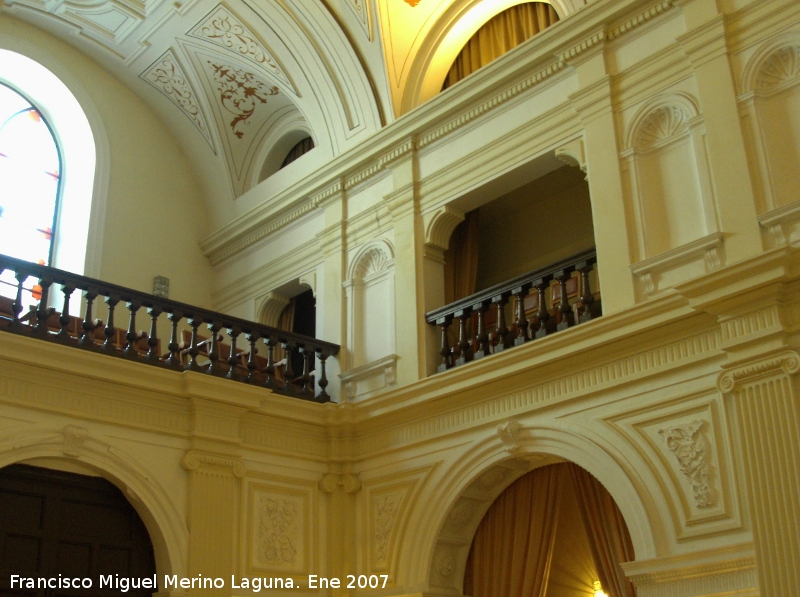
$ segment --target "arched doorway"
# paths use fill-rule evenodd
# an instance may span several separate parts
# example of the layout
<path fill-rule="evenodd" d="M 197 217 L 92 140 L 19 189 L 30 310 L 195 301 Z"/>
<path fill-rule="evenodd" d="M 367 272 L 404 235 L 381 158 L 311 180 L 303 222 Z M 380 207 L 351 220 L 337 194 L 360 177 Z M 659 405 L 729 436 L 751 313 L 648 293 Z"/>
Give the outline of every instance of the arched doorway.
<path fill-rule="evenodd" d="M 134 597 L 146 597 L 158 590 L 144 580 L 154 580 L 156 572 L 153 545 L 142 520 L 120 490 L 103 478 L 15 463 L 0 470 L 0 591 L 3 595 L 49 597 L 63 594 L 96 597 L 118 595 L 123 587 L 117 579 L 135 579 L 125 593 Z M 58 588 L 58 577 L 91 579 L 91 586 L 84 586 L 78 590 L 62 590 Z M 21 585 L 18 579 L 12 589 L 11 580 L 13 575 L 34 579 L 39 586 L 39 579 L 57 579 L 47 587 Z M 101 576 L 113 582 L 101 584 Z"/>
<path fill-rule="evenodd" d="M 561 462 L 536 468 L 520 477 L 504 490 L 487 510 L 475 533 L 466 563 L 464 578 L 464 593 L 476 597 L 587 597 L 605 595 L 609 597 L 635 597 L 635 591 L 619 564 L 634 560 L 633 548 L 626 524 L 614 500 L 601 483 L 585 470 L 570 462 Z"/>

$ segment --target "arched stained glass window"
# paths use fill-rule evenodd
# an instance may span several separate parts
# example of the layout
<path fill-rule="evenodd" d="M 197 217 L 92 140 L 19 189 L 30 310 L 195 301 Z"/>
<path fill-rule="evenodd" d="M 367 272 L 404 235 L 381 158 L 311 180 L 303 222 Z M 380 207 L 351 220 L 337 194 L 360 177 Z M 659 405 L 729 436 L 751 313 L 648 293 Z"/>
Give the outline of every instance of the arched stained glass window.
<path fill-rule="evenodd" d="M 21 95 L 7 86 L 0 84 L 0 253 L 49 266 L 53 256 L 52 251 L 60 176 L 60 154 L 54 137 L 42 114 Z"/>
<path fill-rule="evenodd" d="M 50 266 L 53 257 L 53 232 L 56 228 L 56 222 L 61 172 L 61 159 L 54 135 L 42 115 L 25 97 L 6 85 L 0 83 L 0 254 Z M 15 296 L 17 282 L 14 278 L 13 272 L 9 270 L 0 274 L 0 295 L 11 298 Z M 23 284 L 31 294 L 25 293 L 24 304 L 31 304 L 38 298 L 39 290 L 32 278 Z"/>

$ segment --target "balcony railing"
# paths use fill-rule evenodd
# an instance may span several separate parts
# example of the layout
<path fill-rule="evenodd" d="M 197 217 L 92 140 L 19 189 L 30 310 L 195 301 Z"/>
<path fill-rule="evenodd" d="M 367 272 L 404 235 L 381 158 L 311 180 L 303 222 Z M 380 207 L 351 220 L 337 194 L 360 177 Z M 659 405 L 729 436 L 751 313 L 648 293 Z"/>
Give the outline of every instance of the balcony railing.
<path fill-rule="evenodd" d="M 591 249 L 548 266 L 522 275 L 474 294 L 426 314 L 427 323 L 441 327 L 441 361 L 437 373 L 525 343 L 588 321 L 601 315 L 600 300 L 591 292 L 590 277 L 596 263 L 596 249 Z M 512 296 L 515 319 L 510 326 L 506 323 L 506 307 Z M 451 348 L 449 337 L 450 327 L 454 320 L 458 321 L 457 341 Z M 548 292 L 552 295 L 548 302 Z"/>
<path fill-rule="evenodd" d="M 0 255 L 0 275 L 13 271 L 13 278 L 6 274 L 6 288 L 12 287 L 14 298 L 0 297 L 0 331 L 10 332 L 163 368 L 194 371 L 268 388 L 280 394 L 321 402 L 328 402 L 325 360 L 338 352 L 340 347 L 334 344 L 241 319 L 60 270 Z M 158 330 L 160 315 L 165 315 L 171 329 L 167 350 L 162 353 Z M 76 291 L 82 292 L 83 317 L 70 315 L 70 299 Z M 128 312 L 126 329 L 115 328 L 115 311 L 123 303 Z M 107 323 L 94 319 L 93 311 L 99 298 L 103 299 L 107 308 Z M 149 332 L 137 331 L 136 316 L 143 309 L 149 318 Z M 50 294 L 55 291 L 62 293 L 63 307 L 61 313 L 50 307 Z M 303 371 L 293 371 L 292 357 L 296 354 L 302 355 Z M 279 363 L 275 359 L 275 348 L 281 346 L 287 358 Z M 315 396 L 315 355 L 320 364 L 317 368 L 319 393 Z M 210 337 L 204 339 L 200 334 L 201 326 L 206 326 Z M 259 345 L 265 348 L 266 358 L 257 355 Z M 33 288 L 25 288 L 30 280 L 38 281 Z M 242 337 L 245 341 L 245 350 L 238 347 Z M 185 331 L 186 342 L 178 341 Z"/>

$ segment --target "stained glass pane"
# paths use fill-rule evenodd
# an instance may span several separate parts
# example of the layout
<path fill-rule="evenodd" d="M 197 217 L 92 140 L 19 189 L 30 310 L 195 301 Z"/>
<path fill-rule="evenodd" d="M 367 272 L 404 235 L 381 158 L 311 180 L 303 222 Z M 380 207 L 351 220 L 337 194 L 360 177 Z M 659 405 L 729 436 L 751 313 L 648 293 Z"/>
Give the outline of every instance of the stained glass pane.
<path fill-rule="evenodd" d="M 60 169 L 59 153 L 54 137 L 39 111 L 22 96 L 7 86 L 0 84 L 0 253 L 41 264 L 50 265 L 54 220 L 59 187 Z M 3 295 L 9 296 L 7 284 L 15 284 L 15 280 L 6 271 L 0 279 Z M 24 286 L 31 287 L 30 280 Z"/>

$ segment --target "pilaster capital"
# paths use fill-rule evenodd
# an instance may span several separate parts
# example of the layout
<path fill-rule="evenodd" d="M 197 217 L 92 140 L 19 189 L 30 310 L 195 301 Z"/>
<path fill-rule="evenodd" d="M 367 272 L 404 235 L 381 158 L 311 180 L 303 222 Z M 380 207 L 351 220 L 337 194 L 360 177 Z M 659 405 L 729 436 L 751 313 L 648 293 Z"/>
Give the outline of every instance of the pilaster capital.
<path fill-rule="evenodd" d="M 595 120 L 602 116 L 612 114 L 611 93 L 611 77 L 606 74 L 570 95 L 569 99 L 577 112 L 584 125 Z"/>
<path fill-rule="evenodd" d="M 341 488 L 345 493 L 355 493 L 361 490 L 362 484 L 357 475 L 349 474 L 328 474 L 324 475 L 319 484 L 320 489 L 327 493 L 332 493 Z"/>
<path fill-rule="evenodd" d="M 415 180 L 401 186 L 385 196 L 384 200 L 393 220 L 396 221 L 417 212 L 417 203 L 416 198 L 417 185 Z"/>
<path fill-rule="evenodd" d="M 244 477 L 246 473 L 246 469 L 240 458 L 234 456 L 213 454 L 196 450 L 190 450 L 184 456 L 181 461 L 183 468 L 190 472 L 201 471 L 208 473 L 220 475 L 232 475 L 238 478 Z"/>
<path fill-rule="evenodd" d="M 728 369 L 721 374 L 717 381 L 717 386 L 721 393 L 729 393 L 742 386 L 748 385 L 777 375 L 792 375 L 800 371 L 800 356 L 797 352 L 790 350 L 785 350 L 746 363 L 742 363 Z"/>
<path fill-rule="evenodd" d="M 714 59 L 727 54 L 727 45 L 724 15 L 720 14 L 710 20 L 678 37 L 678 41 L 694 67 L 698 67 Z"/>

